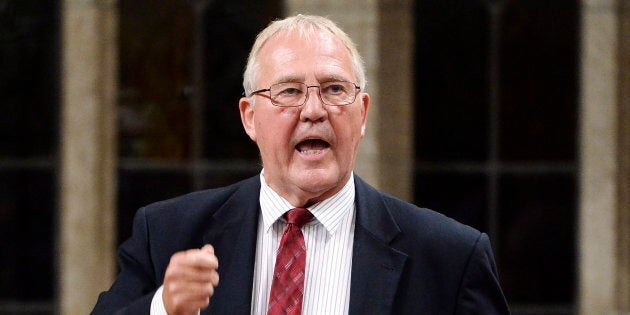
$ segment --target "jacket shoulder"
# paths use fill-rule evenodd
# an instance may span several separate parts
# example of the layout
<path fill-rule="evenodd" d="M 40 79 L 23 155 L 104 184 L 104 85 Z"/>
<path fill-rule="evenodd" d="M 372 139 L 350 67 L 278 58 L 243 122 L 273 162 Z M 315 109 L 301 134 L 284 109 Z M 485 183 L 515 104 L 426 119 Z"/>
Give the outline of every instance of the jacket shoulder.
<path fill-rule="evenodd" d="M 474 228 L 459 222 L 445 215 L 434 210 L 420 207 L 387 194 L 381 193 L 382 199 L 390 212 L 395 219 L 402 231 L 409 233 L 422 233 L 434 237 L 445 238 L 466 239 L 476 241 L 479 237 L 481 232 Z"/>
<path fill-rule="evenodd" d="M 387 214 L 381 218 L 391 218 L 395 225 L 400 231 L 397 243 L 404 244 L 411 247 L 426 246 L 431 249 L 448 248 L 464 251 L 475 246 L 481 236 L 481 232 L 433 210 L 419 207 L 413 204 L 378 190 L 372 187 L 356 176 L 357 193 L 364 195 L 361 204 L 370 208 L 373 215 L 375 215 L 375 209 L 379 209 Z"/>
<path fill-rule="evenodd" d="M 258 193 L 260 182 L 259 176 L 255 176 L 225 187 L 216 188 L 193 192 L 166 200 L 155 202 L 142 208 L 148 218 L 159 218 L 163 220 L 175 219 L 189 216 L 202 215 L 206 216 L 211 215 L 225 203 L 232 198 L 237 191 L 242 190 L 253 190 L 253 193 Z"/>

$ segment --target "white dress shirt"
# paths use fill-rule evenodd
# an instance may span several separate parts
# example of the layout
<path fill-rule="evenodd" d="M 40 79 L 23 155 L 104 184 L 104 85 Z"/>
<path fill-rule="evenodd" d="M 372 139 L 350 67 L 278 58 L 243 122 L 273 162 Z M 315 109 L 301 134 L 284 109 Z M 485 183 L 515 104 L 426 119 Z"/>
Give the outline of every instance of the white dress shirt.
<path fill-rule="evenodd" d="M 352 255 L 354 234 L 355 207 L 354 203 L 355 197 L 354 179 L 352 175 L 345 186 L 337 193 L 331 197 L 308 208 L 315 218 L 302 227 L 307 250 L 304 297 L 302 309 L 302 315 L 317 314 L 347 314 L 349 309 Z M 266 314 L 272 282 L 274 266 L 280 241 L 287 222 L 281 217 L 285 212 L 294 208 L 288 201 L 280 196 L 267 185 L 264 179 L 264 174 L 261 174 L 261 189 L 260 196 L 261 214 L 258 228 L 252 300 L 252 314 L 261 315 Z"/>
<path fill-rule="evenodd" d="M 347 314 L 349 310 L 352 256 L 355 221 L 355 191 L 353 175 L 339 192 L 327 199 L 307 208 L 314 215 L 314 219 L 302 227 L 307 250 L 304 298 L 302 309 L 302 315 L 325 314 Z M 253 282 L 251 314 L 262 315 L 266 314 L 273 276 L 273 272 L 279 244 L 287 222 L 281 217 L 285 212 L 295 207 L 269 187 L 265 182 L 263 169 L 260 176 L 261 182 L 260 198 L 261 212 L 258 225 L 257 242 Z M 153 297 L 151 308 L 151 315 L 167 315 L 162 299 L 162 286 Z"/>

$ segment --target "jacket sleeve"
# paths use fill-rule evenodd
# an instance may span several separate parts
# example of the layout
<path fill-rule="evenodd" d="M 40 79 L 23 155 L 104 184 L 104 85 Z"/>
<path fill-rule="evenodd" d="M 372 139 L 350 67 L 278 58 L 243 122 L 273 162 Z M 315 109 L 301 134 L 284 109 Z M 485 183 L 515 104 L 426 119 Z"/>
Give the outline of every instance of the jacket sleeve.
<path fill-rule="evenodd" d="M 107 291 L 100 294 L 97 303 L 91 314 L 149 314 L 152 298 L 159 286 L 156 282 L 154 269 L 152 261 L 148 239 L 149 239 L 149 230 L 147 225 L 146 212 L 145 208 L 141 208 L 136 214 L 134 220 L 132 237 L 121 245 L 118 251 L 118 257 L 120 268 L 120 272 L 111 288 Z"/>
<path fill-rule="evenodd" d="M 497 269 L 489 239 L 486 234 L 482 233 L 476 243 L 473 249 L 465 270 L 459 290 L 456 309 L 456 314 L 510 314 L 507 303 L 499 284 Z"/>

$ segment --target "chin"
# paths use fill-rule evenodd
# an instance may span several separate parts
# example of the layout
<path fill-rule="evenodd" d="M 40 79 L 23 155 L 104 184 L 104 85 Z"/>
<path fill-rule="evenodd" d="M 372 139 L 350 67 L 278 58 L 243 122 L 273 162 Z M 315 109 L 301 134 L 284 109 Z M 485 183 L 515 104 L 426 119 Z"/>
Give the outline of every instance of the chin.
<path fill-rule="evenodd" d="M 325 169 L 316 169 L 314 170 L 306 170 L 300 171 L 295 177 L 297 186 L 302 190 L 311 193 L 316 193 L 323 194 L 328 191 L 337 187 L 342 179 L 339 173 L 337 172 Z"/>

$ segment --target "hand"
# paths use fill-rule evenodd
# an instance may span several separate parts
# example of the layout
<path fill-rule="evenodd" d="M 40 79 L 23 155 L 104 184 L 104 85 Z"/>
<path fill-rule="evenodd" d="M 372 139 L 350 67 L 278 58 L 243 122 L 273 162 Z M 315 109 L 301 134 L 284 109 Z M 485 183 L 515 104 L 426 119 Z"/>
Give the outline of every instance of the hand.
<path fill-rule="evenodd" d="M 199 249 L 193 249 L 176 253 L 172 256 L 165 273 L 162 298 L 168 315 L 196 315 L 200 309 L 205 309 L 209 304 L 210 300 L 219 281 L 219 276 L 217 271 L 218 265 L 218 260 L 211 245 L 206 245 Z"/>

